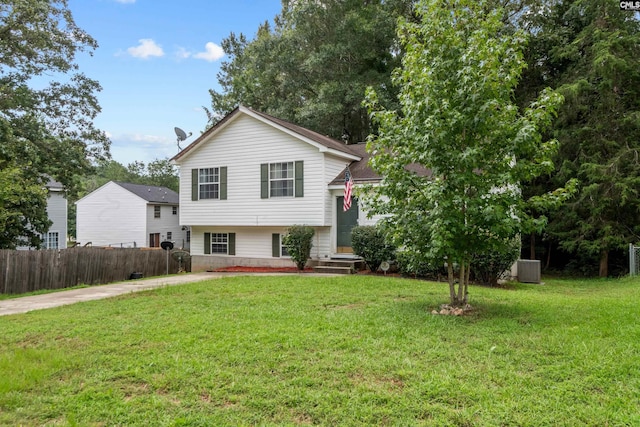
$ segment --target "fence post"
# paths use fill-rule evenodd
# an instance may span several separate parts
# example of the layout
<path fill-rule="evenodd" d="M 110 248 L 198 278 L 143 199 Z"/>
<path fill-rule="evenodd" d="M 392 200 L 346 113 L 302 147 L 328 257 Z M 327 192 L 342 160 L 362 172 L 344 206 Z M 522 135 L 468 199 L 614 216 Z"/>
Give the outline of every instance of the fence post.
<path fill-rule="evenodd" d="M 635 248 L 632 242 L 629 245 L 629 260 L 630 276 L 634 276 L 638 273 L 636 271 Z"/>
<path fill-rule="evenodd" d="M 9 280 L 10 257 L 10 251 L 6 251 L 7 258 L 5 267 L 4 294 L 8 294 Z"/>

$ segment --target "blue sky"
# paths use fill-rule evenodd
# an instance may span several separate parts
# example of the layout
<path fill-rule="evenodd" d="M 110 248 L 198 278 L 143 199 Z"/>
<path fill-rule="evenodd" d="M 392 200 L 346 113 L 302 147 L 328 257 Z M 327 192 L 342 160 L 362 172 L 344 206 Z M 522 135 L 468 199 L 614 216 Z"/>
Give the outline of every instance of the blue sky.
<path fill-rule="evenodd" d="M 111 150 L 113 159 L 125 165 L 137 160 L 147 163 L 157 158 L 171 157 L 178 152 L 174 126 L 194 134 L 182 144 L 183 148 L 205 129 L 207 118 L 201 106 L 210 106 L 209 89 L 220 90 L 216 76 L 225 57 L 220 44 L 232 32 L 243 33 L 250 39 L 254 37 L 259 25 L 267 20 L 271 21 L 281 10 L 280 0 L 69 0 L 69 7 L 77 24 L 97 40 L 99 47 L 92 56 L 80 55 L 77 59 L 81 71 L 91 78 L 99 81 L 103 88 L 98 97 L 102 111 L 95 121 L 98 128 L 106 132 L 112 141 Z"/>

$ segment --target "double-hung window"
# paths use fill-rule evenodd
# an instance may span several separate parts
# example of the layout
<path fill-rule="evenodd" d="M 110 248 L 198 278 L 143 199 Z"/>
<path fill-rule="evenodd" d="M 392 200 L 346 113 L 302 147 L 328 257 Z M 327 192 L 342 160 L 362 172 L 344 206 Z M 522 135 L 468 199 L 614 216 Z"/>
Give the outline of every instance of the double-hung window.
<path fill-rule="evenodd" d="M 272 257 L 290 257 L 287 247 L 283 243 L 284 234 L 274 233 L 272 235 Z"/>
<path fill-rule="evenodd" d="M 192 201 L 212 199 L 227 200 L 227 166 L 223 167 L 215 167 L 192 169 Z"/>
<path fill-rule="evenodd" d="M 269 177 L 270 197 L 292 197 L 294 194 L 294 166 L 293 162 L 285 162 L 281 163 L 269 163 Z"/>
<path fill-rule="evenodd" d="M 236 237 L 235 233 L 204 233 L 204 254 L 235 255 L 235 245 Z"/>
<path fill-rule="evenodd" d="M 205 168 L 199 169 L 198 177 L 199 199 L 219 199 L 220 181 L 220 177 L 219 168 L 215 167 L 213 168 Z"/>
<path fill-rule="evenodd" d="M 269 198 L 304 197 L 304 181 L 303 174 L 304 166 L 303 161 L 292 161 L 290 162 L 278 162 L 261 164 L 261 199 L 267 199 Z"/>
<path fill-rule="evenodd" d="M 211 233 L 211 254 L 228 254 L 228 233 Z"/>
<path fill-rule="evenodd" d="M 157 219 L 161 218 L 161 206 L 157 205 L 154 205 L 154 218 Z"/>

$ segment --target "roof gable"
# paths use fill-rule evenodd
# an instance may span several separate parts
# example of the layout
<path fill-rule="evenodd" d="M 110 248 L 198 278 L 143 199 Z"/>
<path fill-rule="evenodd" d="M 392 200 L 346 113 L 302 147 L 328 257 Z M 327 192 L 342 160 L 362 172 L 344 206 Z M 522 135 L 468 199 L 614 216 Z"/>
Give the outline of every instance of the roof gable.
<path fill-rule="evenodd" d="M 322 152 L 329 152 L 340 157 L 351 160 L 358 160 L 362 158 L 347 145 L 339 141 L 302 127 L 243 106 L 239 106 L 221 120 L 214 126 L 205 132 L 191 144 L 170 160 L 178 163 L 191 154 L 206 141 L 210 140 L 214 135 L 232 123 L 241 115 L 247 115 L 261 122 L 273 127 L 317 148 Z"/>

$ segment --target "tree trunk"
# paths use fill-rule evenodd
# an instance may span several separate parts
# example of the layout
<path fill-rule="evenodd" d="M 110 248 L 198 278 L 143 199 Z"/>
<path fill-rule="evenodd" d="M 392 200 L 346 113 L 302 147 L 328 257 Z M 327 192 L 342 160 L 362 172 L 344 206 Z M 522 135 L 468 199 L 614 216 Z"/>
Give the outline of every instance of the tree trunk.
<path fill-rule="evenodd" d="M 608 259 L 609 251 L 607 250 L 602 250 L 600 254 L 599 275 L 599 277 L 607 277 L 608 275 Z"/>
<path fill-rule="evenodd" d="M 456 302 L 455 281 L 452 262 L 448 259 L 447 260 L 448 279 L 450 291 L 450 306 L 454 306 Z"/>
<path fill-rule="evenodd" d="M 462 302 L 461 300 L 461 305 L 463 306 L 467 304 L 468 300 L 468 289 L 470 277 L 470 267 L 471 263 L 469 261 L 466 271 L 466 276 L 464 282 L 464 294 Z"/>
<path fill-rule="evenodd" d="M 464 279 L 466 276 L 466 266 L 464 262 L 465 261 L 461 261 L 459 267 L 459 271 L 458 292 L 456 302 L 457 305 L 462 305 L 464 286 Z"/>
<path fill-rule="evenodd" d="M 535 236 L 535 232 L 532 232 L 530 235 L 530 259 L 535 261 L 536 257 L 535 245 L 536 241 Z"/>

